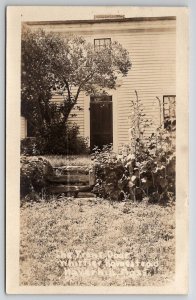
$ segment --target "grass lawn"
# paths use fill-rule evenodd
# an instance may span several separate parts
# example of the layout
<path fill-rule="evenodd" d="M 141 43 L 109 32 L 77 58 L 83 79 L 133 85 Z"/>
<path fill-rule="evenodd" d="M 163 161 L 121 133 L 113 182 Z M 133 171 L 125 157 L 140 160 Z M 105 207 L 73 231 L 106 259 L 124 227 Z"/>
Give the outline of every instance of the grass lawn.
<path fill-rule="evenodd" d="M 164 207 L 157 205 L 151 205 L 143 203 L 131 204 L 120 202 L 111 205 L 108 201 L 99 199 L 77 199 L 65 198 L 58 201 L 54 199 L 49 202 L 33 203 L 26 204 L 21 207 L 20 264 L 20 285 L 125 285 L 164 285 L 173 279 L 175 267 L 175 206 Z M 101 272 L 106 270 L 112 271 L 109 275 Z M 91 274 L 85 273 L 85 269 L 91 269 Z M 77 273 L 78 269 L 83 271 Z"/>

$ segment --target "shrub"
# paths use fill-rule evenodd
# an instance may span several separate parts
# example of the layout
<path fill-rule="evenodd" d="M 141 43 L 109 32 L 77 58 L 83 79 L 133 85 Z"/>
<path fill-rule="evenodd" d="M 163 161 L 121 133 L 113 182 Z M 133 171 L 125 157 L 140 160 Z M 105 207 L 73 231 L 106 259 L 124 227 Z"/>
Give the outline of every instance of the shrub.
<path fill-rule="evenodd" d="M 136 97 L 132 102 L 131 135 L 130 143 L 131 147 L 126 149 L 128 150 L 123 161 L 129 172 L 129 186 L 130 194 L 132 194 L 134 200 L 142 200 L 144 196 L 147 196 L 150 202 L 166 203 L 171 197 L 175 195 L 175 120 L 172 120 L 169 127 L 164 126 L 161 115 L 162 111 L 161 101 L 157 97 L 160 110 L 160 124 L 154 132 L 148 137 L 147 136 L 146 129 L 154 123 L 149 119 L 144 112 L 143 105 L 136 92 Z"/>
<path fill-rule="evenodd" d="M 20 194 L 22 199 L 28 195 L 32 195 L 34 196 L 37 194 L 41 193 L 47 186 L 47 176 L 49 175 L 53 175 L 53 169 L 50 163 L 45 159 L 38 157 L 26 157 L 22 156 L 21 158 L 20 179 Z"/>
<path fill-rule="evenodd" d="M 78 154 L 84 154 L 88 153 L 88 147 L 87 140 L 79 135 L 79 127 L 75 124 L 68 125 L 61 120 L 55 120 L 50 124 L 43 124 L 41 132 L 36 132 L 36 137 L 32 138 L 26 138 L 21 141 L 21 155 L 57 155 Z"/>
<path fill-rule="evenodd" d="M 92 155 L 92 159 L 94 163 L 94 167 L 95 177 L 96 178 L 94 187 L 93 192 L 99 196 L 105 198 L 107 198 L 113 201 L 117 200 L 121 200 L 125 198 L 125 194 L 127 185 L 126 169 L 123 164 L 118 158 L 116 154 L 112 150 L 111 145 L 105 145 L 102 150 L 95 148 Z"/>
<path fill-rule="evenodd" d="M 31 155 L 35 155 L 39 154 L 39 150 L 37 149 L 36 138 L 34 137 L 28 137 L 21 140 L 21 154 L 27 156 Z"/>
<path fill-rule="evenodd" d="M 77 154 L 84 154 L 88 152 L 87 140 L 79 136 L 79 127 L 75 124 L 70 125 L 61 121 L 55 121 L 49 125 L 45 125 L 42 132 L 37 133 L 37 147 L 41 155 L 56 155 Z"/>
<path fill-rule="evenodd" d="M 175 142 L 175 121 L 170 122 L 170 127 L 164 128 L 162 122 L 155 131 L 148 137 L 145 130 L 152 125 L 152 121 L 147 118 L 144 112 L 143 106 L 136 93 L 136 99 L 132 101 L 132 109 L 130 135 L 130 144 L 125 146 L 119 155 L 113 154 L 111 147 L 107 146 L 102 151 L 96 148 L 92 158 L 95 164 L 95 170 L 96 182 L 94 190 L 99 196 L 114 200 L 131 199 L 134 201 L 142 201 L 145 196 L 150 203 L 167 203 L 169 199 L 174 199 L 175 195 Z"/>
<path fill-rule="evenodd" d="M 171 140 L 168 133 L 164 130 L 159 130 L 156 136 L 153 134 L 150 136 L 147 142 L 143 142 L 138 139 L 136 147 L 137 151 L 134 153 L 130 153 L 128 150 L 126 156 L 125 154 L 121 156 L 121 160 L 127 169 L 129 174 L 128 179 L 129 192 L 133 199 L 141 201 L 144 197 L 148 197 L 149 202 L 153 202 L 166 203 L 171 197 L 175 195 L 175 161 L 174 146 L 171 146 Z"/>

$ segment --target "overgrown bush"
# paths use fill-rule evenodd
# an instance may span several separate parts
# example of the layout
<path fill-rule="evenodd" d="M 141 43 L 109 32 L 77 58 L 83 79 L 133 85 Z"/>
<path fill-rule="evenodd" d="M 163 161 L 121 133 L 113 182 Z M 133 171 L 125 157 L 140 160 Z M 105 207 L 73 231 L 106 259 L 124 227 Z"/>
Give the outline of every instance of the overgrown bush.
<path fill-rule="evenodd" d="M 123 161 L 129 172 L 129 190 L 134 200 L 142 200 L 145 196 L 149 198 L 149 202 L 153 202 L 166 203 L 171 198 L 175 196 L 175 121 L 170 122 L 170 127 L 165 127 L 162 118 L 162 114 L 163 108 L 160 100 L 157 96 L 160 114 L 160 122 L 158 127 L 156 128 L 151 119 L 147 117 L 144 112 L 143 103 L 139 98 L 137 93 L 135 90 L 136 98 L 131 101 L 132 111 L 131 117 L 130 140 L 130 147 L 124 157 Z M 150 126 L 154 126 L 155 130 L 149 137 L 147 130 Z"/>
<path fill-rule="evenodd" d="M 44 126 L 43 130 L 37 134 L 37 147 L 41 155 L 55 155 L 78 154 L 84 154 L 88 152 L 87 140 L 79 135 L 79 127 L 75 124 L 70 124 L 64 123 L 62 120 L 58 121 L 54 120 L 52 124 Z"/>
<path fill-rule="evenodd" d="M 20 165 L 21 163 L 20 172 L 20 191 L 21 199 L 25 199 L 23 198 L 30 195 L 34 197 L 44 191 L 44 190 L 47 186 L 48 182 L 47 181 L 47 176 L 52 175 L 53 175 L 53 169 L 51 165 L 47 160 L 40 157 L 28 157 L 22 156 L 21 158 Z"/>
<path fill-rule="evenodd" d="M 175 122 L 171 121 L 169 129 L 164 127 L 161 121 L 157 129 L 148 137 L 146 130 L 153 122 L 148 118 L 144 112 L 142 102 L 140 101 L 136 91 L 136 98 L 132 102 L 132 111 L 130 133 L 130 143 L 124 147 L 119 155 L 113 154 L 111 147 L 105 147 L 102 151 L 96 148 L 92 158 L 95 163 L 95 170 L 96 182 L 94 190 L 99 196 L 108 198 L 114 200 L 130 199 L 134 201 L 141 201 L 145 198 L 152 203 L 167 203 L 169 199 L 174 199 L 175 195 Z"/>
<path fill-rule="evenodd" d="M 36 138 L 34 137 L 28 137 L 21 140 L 21 154 L 24 155 L 28 156 L 31 155 L 35 155 L 39 154 L 39 150 L 37 148 Z"/>
<path fill-rule="evenodd" d="M 144 197 L 148 198 L 149 202 L 153 202 L 166 203 L 170 199 L 175 196 L 175 159 L 174 146 L 171 146 L 171 141 L 168 133 L 164 130 L 160 130 L 156 135 L 152 134 L 149 138 L 148 141 L 144 142 L 137 140 L 136 145 L 136 149 L 135 153 L 131 153 L 128 148 L 126 152 L 121 156 L 121 160 L 125 167 L 128 171 L 128 182 L 130 197 L 134 200 L 141 201 Z"/>
<path fill-rule="evenodd" d="M 23 139 L 21 142 L 21 155 L 57 155 L 78 154 L 84 154 L 88 153 L 88 149 L 87 140 L 79 135 L 79 127 L 75 124 L 71 124 L 69 125 L 61 120 L 55 120 L 50 124 L 43 124 L 41 131 L 36 131 L 36 137 Z"/>
<path fill-rule="evenodd" d="M 122 162 L 118 160 L 118 156 L 112 151 L 112 145 L 105 145 L 102 150 L 95 148 L 91 158 L 94 162 L 94 169 L 96 181 L 93 192 L 99 196 L 104 198 L 108 198 L 111 200 L 120 200 L 124 199 L 127 185 L 127 170 Z"/>

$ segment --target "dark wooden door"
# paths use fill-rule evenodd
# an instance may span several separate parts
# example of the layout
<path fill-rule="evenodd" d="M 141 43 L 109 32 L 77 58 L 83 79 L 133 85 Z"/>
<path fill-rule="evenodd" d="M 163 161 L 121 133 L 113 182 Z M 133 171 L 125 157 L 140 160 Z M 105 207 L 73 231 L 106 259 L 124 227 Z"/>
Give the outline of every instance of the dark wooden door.
<path fill-rule="evenodd" d="M 90 144 L 91 150 L 96 146 L 97 146 L 102 149 L 104 145 L 108 144 L 113 143 L 113 123 L 112 102 L 112 97 L 110 96 L 105 96 L 103 97 L 91 97 L 90 106 Z"/>

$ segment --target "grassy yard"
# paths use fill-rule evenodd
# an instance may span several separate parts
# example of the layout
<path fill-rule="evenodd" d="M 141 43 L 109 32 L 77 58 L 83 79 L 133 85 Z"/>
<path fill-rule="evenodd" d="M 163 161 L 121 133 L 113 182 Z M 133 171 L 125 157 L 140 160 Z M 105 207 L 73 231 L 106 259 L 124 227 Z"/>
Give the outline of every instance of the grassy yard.
<path fill-rule="evenodd" d="M 27 285 L 149 285 L 163 285 L 172 280 L 175 268 L 175 206 L 162 207 L 158 205 L 151 205 L 143 203 L 136 204 L 118 203 L 111 205 L 108 201 L 99 199 L 77 199 L 65 198 L 58 201 L 54 199 L 49 202 L 33 203 L 25 204 L 21 209 L 20 264 L 20 285 Z M 85 273 L 86 263 L 93 272 L 92 274 Z M 101 272 L 108 269 L 112 272 L 109 275 Z M 78 267 L 82 272 L 77 273 Z M 122 265 L 115 264 L 120 261 Z M 126 265 L 128 260 L 131 265 Z"/>

